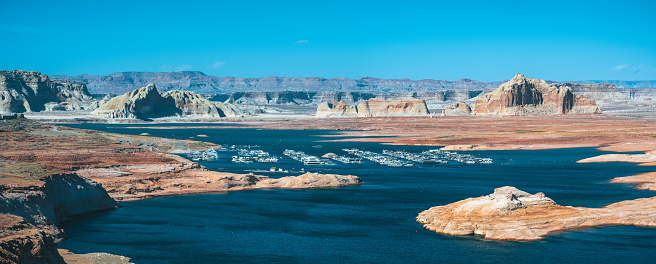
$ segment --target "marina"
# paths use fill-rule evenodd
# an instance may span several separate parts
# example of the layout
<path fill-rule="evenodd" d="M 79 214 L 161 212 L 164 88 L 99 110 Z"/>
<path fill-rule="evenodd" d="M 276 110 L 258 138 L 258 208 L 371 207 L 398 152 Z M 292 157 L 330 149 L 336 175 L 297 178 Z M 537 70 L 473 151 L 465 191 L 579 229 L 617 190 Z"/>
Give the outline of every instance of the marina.
<path fill-rule="evenodd" d="M 383 149 L 382 153 L 354 148 L 346 148 L 341 150 L 349 154 L 347 155 L 338 155 L 334 153 L 328 153 L 320 157 L 308 154 L 302 151 L 287 149 L 283 150 L 283 155 L 306 165 L 336 165 L 333 161 L 345 164 L 364 164 L 364 160 L 368 160 L 383 165 L 391 167 L 413 167 L 417 165 L 439 165 L 462 164 L 468 165 L 477 164 L 494 164 L 493 158 L 476 156 L 469 154 L 463 154 L 456 152 L 433 149 L 427 150 L 417 153 L 404 150 L 393 150 Z M 205 151 L 192 151 L 187 156 L 193 161 L 217 161 L 220 157 L 219 152 L 237 152 L 237 154 L 229 157 L 232 163 L 246 164 L 259 163 L 278 163 L 280 159 L 266 151 L 259 149 L 252 149 L 261 146 L 253 145 L 230 145 L 227 147 L 222 147 L 217 150 L 211 148 Z"/>
<path fill-rule="evenodd" d="M 287 149 L 283 152 L 283 155 L 287 156 L 293 159 L 303 163 L 305 165 L 333 165 L 335 164 L 329 161 L 330 160 L 321 159 L 316 156 L 308 155 L 304 152 Z"/>

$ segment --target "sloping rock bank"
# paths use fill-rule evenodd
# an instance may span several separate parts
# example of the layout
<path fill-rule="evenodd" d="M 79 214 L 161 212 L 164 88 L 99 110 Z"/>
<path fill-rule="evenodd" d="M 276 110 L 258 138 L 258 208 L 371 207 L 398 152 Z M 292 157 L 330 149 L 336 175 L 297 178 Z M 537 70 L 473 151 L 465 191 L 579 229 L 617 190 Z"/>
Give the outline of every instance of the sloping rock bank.
<path fill-rule="evenodd" d="M 594 100 L 589 99 L 582 95 L 574 95 L 571 87 L 566 85 L 558 86 L 554 86 L 547 84 L 544 80 L 528 78 L 521 74 L 517 73 L 515 77 L 495 90 L 478 98 L 475 104 L 475 113 L 478 115 L 545 115 L 568 114 L 586 114 L 601 113 Z"/>
<path fill-rule="evenodd" d="M 390 101 L 374 98 L 360 103 L 356 106 L 351 106 L 342 101 L 331 103 L 322 103 L 318 106 L 316 116 L 319 117 L 367 117 L 390 116 L 407 116 L 428 115 L 429 113 L 426 104 L 424 100 L 413 99 Z"/>
<path fill-rule="evenodd" d="M 440 233 L 451 235 L 469 235 L 473 234 L 482 235 L 487 239 L 496 240 L 539 240 L 551 232 L 568 229 L 606 225 L 623 225 L 656 226 L 656 219 L 652 216 L 656 214 L 656 197 L 618 202 L 601 208 L 592 208 L 561 206 L 541 193 L 532 195 L 512 187 L 507 186 L 495 189 L 493 194 L 476 198 L 471 198 L 443 206 L 436 206 L 420 213 L 416 219 L 428 229 Z"/>

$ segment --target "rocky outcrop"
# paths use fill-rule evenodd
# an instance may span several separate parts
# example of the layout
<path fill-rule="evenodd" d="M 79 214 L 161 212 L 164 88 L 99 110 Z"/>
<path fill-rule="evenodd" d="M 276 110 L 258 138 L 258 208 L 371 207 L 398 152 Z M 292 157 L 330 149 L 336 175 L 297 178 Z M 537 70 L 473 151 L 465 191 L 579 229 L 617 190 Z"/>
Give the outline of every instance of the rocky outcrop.
<path fill-rule="evenodd" d="M 162 91 L 177 90 L 191 91 L 201 93 L 217 93 L 259 91 L 294 91 L 307 92 L 326 91 L 349 92 L 411 92 L 467 89 L 468 90 L 482 90 L 488 88 L 498 87 L 502 82 L 483 82 L 467 79 L 462 79 L 453 81 L 435 80 L 384 79 L 368 77 L 356 79 L 340 78 L 329 79 L 317 77 L 308 77 L 296 78 L 272 76 L 273 77 L 253 78 L 225 77 L 209 76 L 199 71 L 185 71 L 183 72 L 122 72 L 101 76 L 82 75 L 74 76 L 57 75 L 52 77 L 56 79 L 76 81 L 87 84 L 93 93 L 123 93 L 128 92 L 151 83 L 157 85 Z"/>
<path fill-rule="evenodd" d="M 116 203 L 99 184 L 94 181 L 80 177 L 74 174 L 56 174 L 45 178 L 28 188 L 11 188 L 2 192 L 0 196 L 0 211 L 22 217 L 29 223 L 37 227 L 58 239 L 64 238 L 62 232 L 57 226 L 60 222 L 70 219 L 71 216 L 100 210 L 110 209 L 116 207 Z"/>
<path fill-rule="evenodd" d="M 344 101 L 338 101 L 333 103 L 328 103 L 326 102 L 319 104 L 316 114 L 317 117 L 354 117 L 358 115 L 356 106 L 347 105 Z"/>
<path fill-rule="evenodd" d="M 365 117 L 390 116 L 405 116 L 428 115 L 428 110 L 425 101 L 415 99 L 399 100 L 390 102 L 382 99 L 370 99 L 355 106 L 350 106 L 342 101 L 331 103 L 323 103 L 318 106 L 316 116 L 319 117 Z"/>
<path fill-rule="evenodd" d="M 447 107 L 443 110 L 442 115 L 443 116 L 466 116 L 471 115 L 472 110 L 470 106 L 463 102 L 459 102 L 461 103 L 456 103 L 451 107 Z"/>
<path fill-rule="evenodd" d="M 52 263 L 61 264 L 65 263 L 63 258 L 59 254 L 52 238 L 43 231 L 30 224 L 22 218 L 14 215 L 1 213 L 0 216 L 0 263 L 16 264 L 23 263 Z"/>
<path fill-rule="evenodd" d="M 317 188 L 340 187 L 360 184 L 364 183 L 359 177 L 350 175 L 320 174 L 315 173 L 307 173 L 297 176 L 290 176 L 274 179 L 268 177 L 256 183 L 256 188 L 274 188 L 297 189 Z"/>
<path fill-rule="evenodd" d="M 236 111 L 225 104 L 208 100 L 205 96 L 193 92 L 176 90 L 174 91 L 169 91 L 161 95 L 165 99 L 169 98 L 173 99 L 177 108 L 180 109 L 183 116 L 204 117 L 224 117 L 228 116 L 231 117 L 237 115 Z"/>
<path fill-rule="evenodd" d="M 528 78 L 518 73 L 515 77 L 495 90 L 480 97 L 476 100 L 475 109 L 476 114 L 481 115 L 549 115 L 575 113 L 600 113 L 593 100 L 588 99 L 581 95 L 574 96 L 569 86 L 552 86 L 546 83 L 544 80 Z"/>
<path fill-rule="evenodd" d="M 363 117 L 390 116 L 426 115 L 428 115 L 428 110 L 425 101 L 416 99 L 412 99 L 392 101 L 388 101 L 380 99 L 370 99 L 361 103 L 357 106 L 358 116 Z"/>
<path fill-rule="evenodd" d="M 159 93 L 155 85 L 151 84 L 147 86 L 113 98 L 103 104 L 96 110 L 92 112 L 92 114 L 105 116 L 112 119 L 138 119 L 147 120 L 154 118 L 175 116 L 190 117 L 209 118 L 230 117 L 237 116 L 240 111 L 230 105 L 211 101 L 206 98 L 202 95 L 192 92 L 184 91 L 170 91 L 163 94 Z"/>
<path fill-rule="evenodd" d="M 174 99 L 170 97 L 165 98 L 161 96 L 154 85 L 152 84 L 147 86 L 113 98 L 91 113 L 98 115 L 104 115 L 111 118 L 151 119 L 152 118 L 179 115 L 182 111 L 176 107 Z"/>
<path fill-rule="evenodd" d="M 493 194 L 476 198 L 472 198 L 446 205 L 434 207 L 420 213 L 416 219 L 428 229 L 440 233 L 451 235 L 468 235 L 472 234 L 483 235 L 485 239 L 500 240 L 539 240 L 551 232 L 568 229 L 606 225 L 623 225 L 656 226 L 656 219 L 652 218 L 656 211 L 656 197 L 619 202 L 600 208 L 592 208 L 561 206 L 541 193 L 531 195 L 512 187 L 507 186 L 495 189 Z"/>
<path fill-rule="evenodd" d="M 12 113 L 35 112 L 42 111 L 55 108 L 69 110 L 77 110 L 89 108 L 92 99 L 85 84 L 72 81 L 51 81 L 48 76 L 35 71 L 28 71 L 16 70 L 14 71 L 0 71 L 0 113 Z M 46 107 L 47 103 L 51 106 Z"/>

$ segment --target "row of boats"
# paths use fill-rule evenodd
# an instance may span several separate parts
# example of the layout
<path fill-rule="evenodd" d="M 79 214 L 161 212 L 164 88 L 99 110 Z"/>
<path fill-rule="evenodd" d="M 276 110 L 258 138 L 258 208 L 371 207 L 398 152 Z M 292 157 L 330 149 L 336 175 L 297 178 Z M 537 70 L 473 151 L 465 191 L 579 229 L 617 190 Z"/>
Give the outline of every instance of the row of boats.
<path fill-rule="evenodd" d="M 416 165 L 411 162 L 406 161 L 393 157 L 380 154 L 375 152 L 369 151 L 365 151 L 357 149 L 344 149 L 342 150 L 352 155 L 378 163 L 382 165 L 386 165 L 392 167 L 412 167 Z"/>
<path fill-rule="evenodd" d="M 493 164 L 492 158 L 476 157 L 470 154 L 460 154 L 456 152 L 442 151 L 436 149 L 432 150 L 424 151 L 420 153 L 413 153 L 405 151 L 395 150 L 383 150 L 382 154 L 374 152 L 355 149 L 342 149 L 347 153 L 373 161 L 383 165 L 396 167 L 401 166 L 414 166 L 414 162 L 422 164 L 447 164 L 451 161 L 455 161 L 464 164 Z"/>
<path fill-rule="evenodd" d="M 331 153 L 323 156 L 329 159 L 324 159 L 298 151 L 287 149 L 282 154 L 307 165 L 335 165 L 330 160 L 338 161 L 347 164 L 363 164 L 363 158 L 384 165 L 392 167 L 410 167 L 415 166 L 415 163 L 426 164 L 447 164 L 451 161 L 459 162 L 463 164 L 493 164 L 492 158 L 476 157 L 470 154 L 460 154 L 456 152 L 433 150 L 429 150 L 419 153 L 415 153 L 399 150 L 384 150 L 380 153 L 353 148 L 342 150 L 355 157 L 341 156 Z M 229 148 L 237 152 L 237 156 L 232 156 L 232 162 L 237 163 L 277 163 L 279 158 L 271 155 L 267 152 L 259 149 L 237 148 Z M 187 156 L 194 161 L 216 161 L 219 156 L 216 149 L 211 148 L 203 152 L 197 151 L 191 151 Z"/>
<path fill-rule="evenodd" d="M 258 150 L 244 149 L 237 149 L 238 155 L 236 156 L 232 156 L 232 163 L 252 163 L 256 162 L 261 163 L 276 163 L 280 160 L 275 156 L 270 155 L 270 153 L 257 149 Z"/>
<path fill-rule="evenodd" d="M 298 151 L 287 149 L 283 152 L 283 155 L 287 156 L 293 159 L 303 163 L 305 165 L 334 165 L 334 163 L 333 163 L 328 160 L 321 159 L 315 156 L 309 155 L 301 151 Z"/>

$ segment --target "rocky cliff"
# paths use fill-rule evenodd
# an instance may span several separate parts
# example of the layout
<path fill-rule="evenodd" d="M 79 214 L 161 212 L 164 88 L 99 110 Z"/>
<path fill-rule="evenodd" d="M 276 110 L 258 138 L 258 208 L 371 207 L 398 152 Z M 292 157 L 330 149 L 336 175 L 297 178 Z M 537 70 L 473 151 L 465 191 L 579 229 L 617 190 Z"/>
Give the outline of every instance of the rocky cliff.
<path fill-rule="evenodd" d="M 12 113 L 35 112 L 46 110 L 54 108 L 69 110 L 78 110 L 90 107 L 89 102 L 92 98 L 85 84 L 79 82 L 50 80 L 48 76 L 35 71 L 28 71 L 17 70 L 13 71 L 0 71 L 0 113 Z M 49 109 L 45 105 L 50 104 Z"/>
<path fill-rule="evenodd" d="M 147 86 L 113 98 L 91 113 L 98 115 L 104 115 L 111 118 L 149 119 L 152 118 L 178 115 L 183 112 L 176 107 L 176 103 L 172 97 L 162 97 L 153 83 Z"/>
<path fill-rule="evenodd" d="M 374 98 L 360 103 L 356 106 L 351 106 L 342 101 L 331 103 L 323 103 L 318 106 L 316 116 L 319 117 L 365 117 L 388 116 L 403 116 L 428 115 L 428 110 L 425 101 L 416 99 L 411 99 L 392 101 L 388 101 L 381 99 Z"/>
<path fill-rule="evenodd" d="M 80 177 L 75 174 L 56 174 L 45 177 L 26 187 L 15 187 L 4 190 L 0 194 L 0 211 L 21 217 L 28 223 L 46 231 L 47 234 L 57 239 L 63 238 L 63 232 L 56 226 L 61 222 L 67 220 L 72 216 L 99 210 L 110 209 L 116 207 L 116 203 L 98 183 L 89 179 Z"/>
<path fill-rule="evenodd" d="M 65 263 L 63 258 L 59 254 L 52 238 L 45 232 L 29 223 L 22 218 L 14 215 L 2 213 L 0 216 L 0 263 L 28 263 L 61 264 Z"/>
<path fill-rule="evenodd" d="M 101 76 L 82 75 L 74 76 L 57 75 L 52 77 L 56 79 L 75 81 L 85 83 L 93 93 L 125 93 L 152 83 L 158 86 L 162 91 L 177 90 L 193 91 L 200 93 L 220 93 L 246 91 L 308 91 L 395 92 L 421 91 L 452 90 L 464 89 L 473 90 L 482 90 L 486 88 L 498 87 L 502 82 L 483 82 L 467 79 L 462 79 L 454 81 L 436 80 L 385 79 L 368 77 L 360 79 L 307 77 L 296 78 L 272 76 L 273 77 L 253 78 L 225 77 L 209 76 L 199 71 L 187 71 L 183 72 L 122 72 Z"/>
<path fill-rule="evenodd" d="M 236 111 L 227 105 L 219 102 L 213 102 L 209 100 L 204 96 L 193 92 L 176 90 L 174 91 L 169 91 L 161 95 L 165 99 L 170 98 L 174 100 L 176 107 L 181 110 L 181 114 L 184 116 L 209 117 L 216 118 L 220 117 L 233 116 L 237 115 Z"/>
<path fill-rule="evenodd" d="M 515 77 L 492 92 L 482 95 L 476 100 L 475 109 L 476 114 L 483 115 L 549 115 L 575 113 L 600 113 L 593 100 L 588 99 L 581 95 L 575 96 L 569 86 L 554 86 L 547 84 L 544 80 L 528 78 L 518 73 Z"/>

